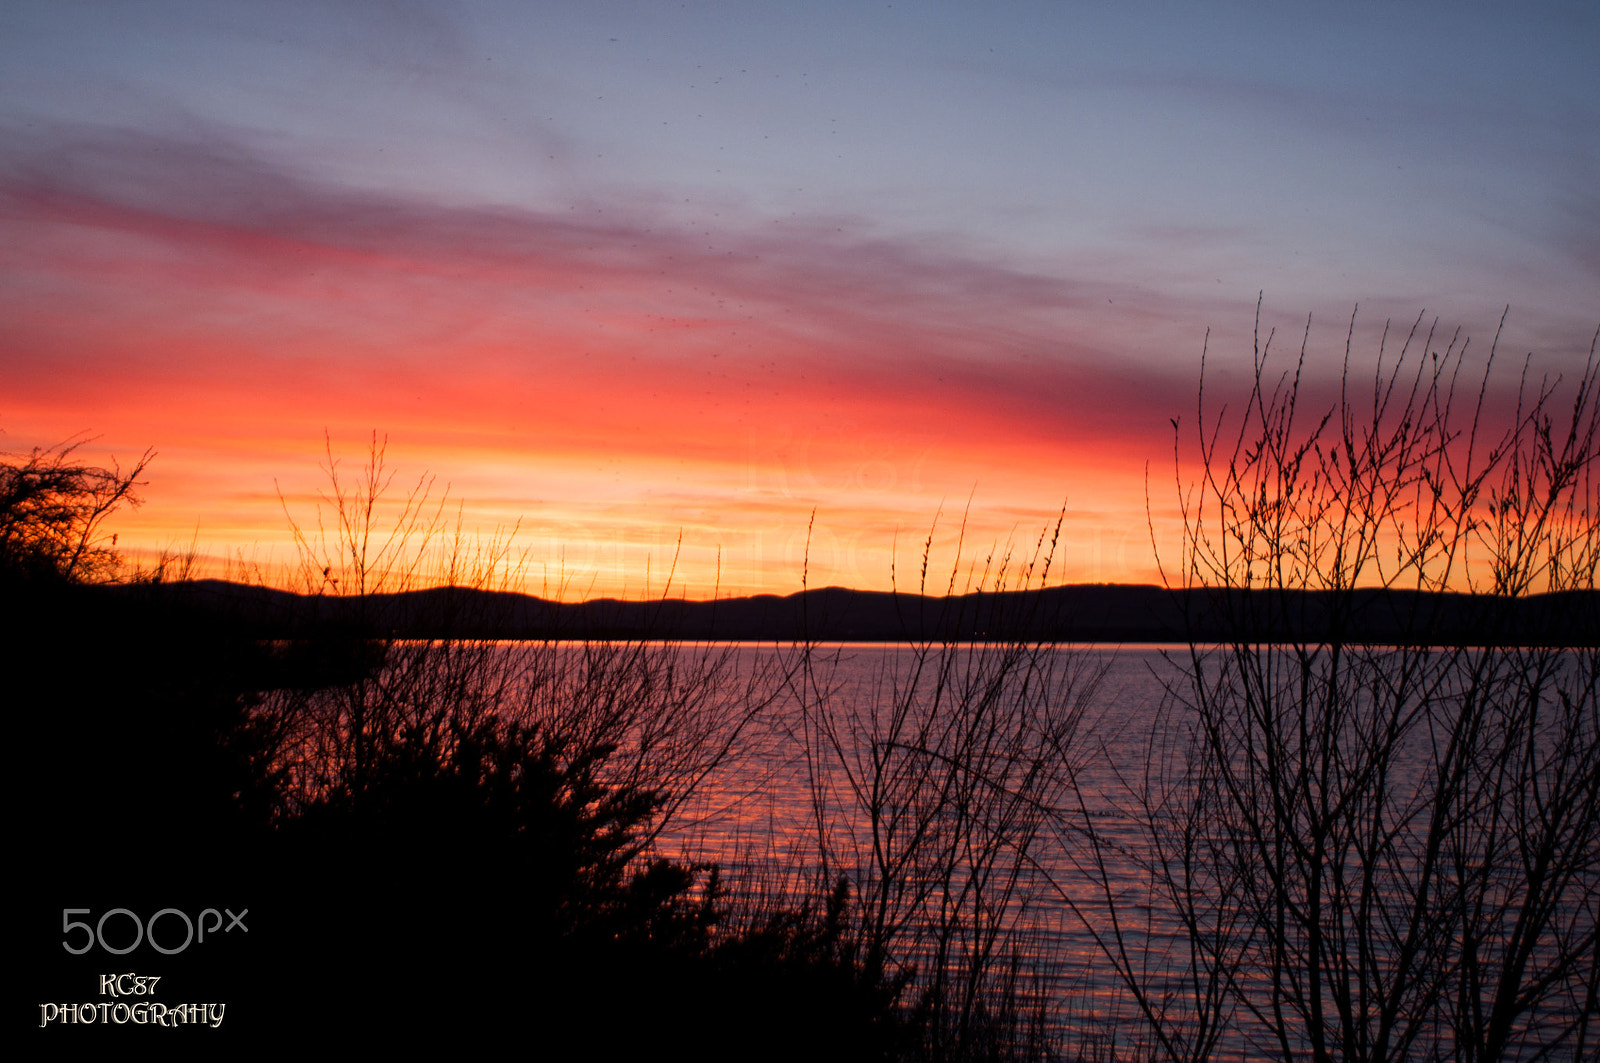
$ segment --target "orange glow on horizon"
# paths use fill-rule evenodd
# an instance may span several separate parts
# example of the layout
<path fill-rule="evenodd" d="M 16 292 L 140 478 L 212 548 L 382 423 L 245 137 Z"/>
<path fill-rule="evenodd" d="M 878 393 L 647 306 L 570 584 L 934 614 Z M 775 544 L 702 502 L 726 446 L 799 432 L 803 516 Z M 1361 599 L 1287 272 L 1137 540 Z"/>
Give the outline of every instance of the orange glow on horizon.
<path fill-rule="evenodd" d="M 1066 452 L 1059 456 L 1063 467 L 1075 467 L 1080 496 L 1098 500 L 1085 506 L 1064 490 L 1053 509 L 1027 496 L 1037 487 L 1034 469 L 1009 467 L 1003 448 L 990 456 L 1001 474 L 974 485 L 981 457 L 935 444 L 896 448 L 884 443 L 864 451 L 806 437 L 767 447 L 746 442 L 744 461 L 679 459 L 669 455 L 543 455 L 469 447 L 417 448 L 391 438 L 386 460 L 396 475 L 388 497 L 394 503 L 418 483 L 423 458 L 432 456 L 432 503 L 444 501 L 428 567 L 440 573 L 459 523 L 467 553 L 499 543 L 504 565 L 489 579 L 526 592 L 561 598 L 684 596 L 697 598 L 797 591 L 804 585 L 916 590 L 925 549 L 930 553 L 927 591 L 961 590 L 995 571 L 1009 550 L 1012 581 L 1062 520 L 1048 582 L 1154 582 L 1142 497 L 1129 497 L 1124 470 L 1105 470 L 1099 483 Z M 161 454 L 149 472 L 145 507 L 120 514 L 113 523 L 132 559 L 148 564 L 159 551 L 201 554 L 197 575 L 259 580 L 294 587 L 296 556 L 288 519 L 314 530 L 320 502 L 325 525 L 332 523 L 320 455 L 303 446 L 274 446 L 262 439 L 255 450 L 192 448 Z M 334 444 L 340 472 L 348 482 L 365 456 L 356 444 Z M 293 475 L 281 476 L 271 466 L 275 456 L 297 463 Z M 171 520 L 174 513 L 198 515 L 185 524 Z"/>
<path fill-rule="evenodd" d="M 3 298 L 11 360 L 4 370 L 3 445 L 13 451 L 93 432 L 97 455 L 158 451 L 140 509 L 119 514 L 113 527 L 135 559 L 194 549 L 210 559 L 201 572 L 288 584 L 295 554 L 288 519 L 314 526 L 325 432 L 346 472 L 358 464 L 374 426 L 389 439 L 388 460 L 403 481 L 430 471 L 469 540 L 509 540 L 524 589 L 563 597 L 652 596 L 667 589 L 694 597 L 795 591 L 802 585 L 903 586 L 932 529 L 935 572 L 983 558 L 1009 544 L 1025 552 L 1068 505 L 1051 581 L 1148 581 L 1155 578 L 1144 512 L 1143 464 L 1165 450 L 1163 399 L 1178 405 L 1183 387 L 1126 361 L 1100 356 L 1098 311 L 1086 305 L 1076 343 L 1063 343 L 1057 323 L 1035 321 L 1038 282 L 973 264 L 970 282 L 945 262 L 920 263 L 903 251 L 857 265 L 800 234 L 786 257 L 710 255 L 673 233 L 634 233 L 629 252 L 597 254 L 586 243 L 619 236 L 535 218 L 522 239 L 499 218 L 404 219 L 396 239 L 380 209 L 370 228 L 355 214 L 280 219 L 276 230 L 192 221 L 79 196 L 38 194 L 24 204 L 5 267 L 37 281 L 25 298 Z"/>
<path fill-rule="evenodd" d="M 144 508 L 120 513 L 111 526 L 135 559 L 193 547 L 210 560 L 202 572 L 290 583 L 295 554 L 289 519 L 314 527 L 325 433 L 346 472 L 358 465 L 373 428 L 386 435 L 397 485 L 430 472 L 468 542 L 506 544 L 524 590 L 569 598 L 666 594 L 694 597 L 793 592 L 804 584 L 910 589 L 931 531 L 930 587 L 941 590 L 993 556 L 1027 557 L 1066 506 L 1050 582 L 1160 582 L 1156 559 L 1178 560 L 1171 418 L 1192 419 L 1204 322 L 1225 311 L 1235 349 L 1248 351 L 1252 306 L 1154 295 L 1136 286 L 1065 281 L 951 252 L 936 240 L 856 241 L 818 225 L 719 236 L 722 244 L 646 217 L 584 222 L 566 214 L 431 207 L 353 192 L 298 185 L 269 216 L 227 216 L 6 178 L 0 267 L 14 282 L 0 292 L 6 356 L 0 367 L 0 447 L 16 452 L 86 432 L 98 439 L 83 455 L 128 458 L 154 447 Z M 1238 394 L 1249 359 L 1213 357 L 1206 386 Z M 1343 330 L 1316 337 L 1337 366 Z"/>

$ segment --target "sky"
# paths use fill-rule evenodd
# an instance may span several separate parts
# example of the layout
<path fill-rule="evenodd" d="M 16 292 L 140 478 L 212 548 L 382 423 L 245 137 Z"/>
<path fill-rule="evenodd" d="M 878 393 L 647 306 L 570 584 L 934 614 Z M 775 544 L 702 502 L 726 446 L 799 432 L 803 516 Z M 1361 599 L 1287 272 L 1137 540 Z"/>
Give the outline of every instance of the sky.
<path fill-rule="evenodd" d="M 798 3 L 8 2 L 0 7 L 0 449 L 13 455 L 78 439 L 81 457 L 126 465 L 151 448 L 141 506 L 111 524 L 130 557 L 195 550 L 207 574 L 289 580 L 301 535 L 330 526 L 328 460 L 347 489 L 358 482 L 373 439 L 385 440 L 391 504 L 423 485 L 437 553 L 456 541 L 509 562 L 527 590 L 566 597 L 788 593 L 804 584 L 907 589 L 949 581 L 1052 553 L 1049 582 L 1155 582 L 1178 550 L 1173 423 L 1193 420 L 1203 347 L 1210 395 L 1246 381 L 1256 316 L 1288 357 L 1305 341 L 1309 376 L 1327 380 L 1351 349 L 1371 359 L 1386 321 L 1438 323 L 1485 350 L 1508 306 L 1502 346 L 1558 375 L 1582 369 L 1600 314 L 1600 10 L 1591 4 L 1368 3 Z"/>

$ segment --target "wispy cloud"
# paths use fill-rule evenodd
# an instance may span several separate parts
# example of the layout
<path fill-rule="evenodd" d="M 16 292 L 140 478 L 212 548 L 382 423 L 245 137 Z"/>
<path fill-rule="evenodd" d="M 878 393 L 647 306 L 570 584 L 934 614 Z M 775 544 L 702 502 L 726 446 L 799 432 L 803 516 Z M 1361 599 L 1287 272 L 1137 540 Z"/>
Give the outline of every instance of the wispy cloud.
<path fill-rule="evenodd" d="M 537 365 L 557 385 L 588 386 L 626 366 L 628 378 L 609 378 L 609 390 L 727 391 L 751 387 L 794 401 L 925 409 L 929 416 L 1020 422 L 1019 431 L 1055 433 L 1101 419 L 1108 408 L 1169 393 L 1168 372 L 1112 358 L 1106 306 L 1124 320 L 1155 303 L 1151 293 L 1120 283 L 1046 275 L 982 260 L 942 241 L 879 237 L 861 219 L 813 218 L 764 227 L 697 231 L 663 221 L 638 204 L 588 203 L 561 212 L 441 206 L 300 179 L 221 139 L 198 143 L 127 133 L 71 130 L 8 149 L 0 182 L 0 208 L 10 237 L 7 267 L 14 277 L 53 277 L 46 297 L 17 309 L 25 319 L 52 312 L 95 318 L 98 299 L 138 301 L 153 332 L 187 331 L 197 317 L 222 340 L 254 353 L 345 345 L 341 360 L 377 358 L 463 380 Z M 181 344 L 161 358 L 164 375 L 214 372 L 215 357 L 196 349 L 192 366 Z"/>
<path fill-rule="evenodd" d="M 388 429 L 400 454 L 443 473 L 489 524 L 516 521 L 550 549 L 564 542 L 596 567 L 661 553 L 677 528 L 713 538 L 692 548 L 699 585 L 716 578 L 719 544 L 745 589 L 782 585 L 793 576 L 798 530 L 822 513 L 816 574 L 869 586 L 885 580 L 895 537 L 976 495 L 973 540 L 1001 540 L 1072 499 L 1079 522 L 1066 541 L 1094 565 L 1079 578 L 1148 577 L 1142 469 L 1170 469 L 1172 417 L 1191 418 L 1203 325 L 1222 318 L 1240 340 L 1252 317 L 1251 298 L 1155 289 L 1066 255 L 1047 268 L 987 256 L 950 235 L 894 235 L 852 215 L 760 219 L 742 213 L 697 226 L 645 197 L 595 197 L 558 210 L 452 204 L 314 179 L 226 134 L 183 137 L 60 126 L 8 138 L 0 152 L 0 309 L 7 425 L 52 436 L 90 427 L 163 450 L 167 521 L 187 533 L 199 515 L 246 534 L 282 518 L 267 485 L 281 466 L 310 466 L 324 427 L 346 442 Z M 1220 390 L 1241 384 L 1240 344 L 1217 343 L 1210 366 Z M 1148 245 L 1192 248 L 1212 237 L 1206 227 L 1147 228 Z M 215 469 L 232 462 L 242 470 L 223 502 Z"/>

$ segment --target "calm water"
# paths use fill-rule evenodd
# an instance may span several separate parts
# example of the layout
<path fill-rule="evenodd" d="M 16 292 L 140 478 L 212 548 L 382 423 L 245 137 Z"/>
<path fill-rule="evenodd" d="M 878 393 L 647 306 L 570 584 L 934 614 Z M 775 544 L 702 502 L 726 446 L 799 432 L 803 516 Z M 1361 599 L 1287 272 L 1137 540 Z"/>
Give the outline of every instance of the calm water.
<path fill-rule="evenodd" d="M 954 877 L 950 892 L 967 897 L 916 904 L 896 896 L 888 900 L 909 925 L 898 934 L 899 960 L 927 973 L 943 936 L 948 963 L 970 955 L 988 932 L 1002 956 L 1015 948 L 1032 969 L 1038 991 L 1050 998 L 1053 1026 L 1078 1024 L 1104 1035 L 1108 1019 L 1132 1020 L 1129 1001 L 1085 921 L 1105 930 L 1106 885 L 1132 918 L 1122 926 L 1130 953 L 1149 952 L 1153 972 L 1177 928 L 1147 896 L 1137 859 L 1146 847 L 1126 807 L 1142 772 L 1168 684 L 1180 682 L 1187 647 L 1042 651 L 1040 660 L 996 660 L 994 650 L 919 651 L 903 646 L 853 644 L 818 648 L 807 668 L 789 650 L 741 647 L 741 669 L 774 668 L 790 675 L 784 693 L 751 725 L 740 761 L 712 778 L 662 848 L 716 863 L 738 883 L 805 885 L 826 851 L 832 874 L 847 876 L 858 895 L 882 882 L 886 825 L 873 832 L 874 785 L 896 792 L 878 796 L 881 819 L 892 819 L 896 800 L 921 811 L 946 838 L 928 858 L 936 874 Z M 977 783 L 967 800 L 934 810 L 959 772 L 934 770 L 912 781 L 894 775 L 895 760 L 955 751 L 1008 776 Z M 1029 817 L 970 806 L 1007 803 L 1000 791 L 1024 789 L 1035 765 L 1060 775 L 1055 785 L 1034 785 L 1052 814 Z M 1015 740 L 1027 724 L 1060 718 L 1058 749 L 1017 748 Z M 938 724 L 955 717 L 992 730 L 986 744 L 946 733 Z M 1024 850 L 998 836 L 1018 826 L 1031 834 Z M 1027 718 L 992 708 L 1005 699 L 1027 702 Z M 981 850 L 977 859 L 953 850 L 961 843 Z M 972 901 L 981 886 L 1002 899 Z M 887 768 L 874 771 L 873 749 Z M 1087 843 L 1090 828 L 1103 844 Z"/>
<path fill-rule="evenodd" d="M 857 920 L 883 919 L 893 961 L 917 967 L 920 985 L 939 969 L 958 981 L 975 954 L 1019 955 L 1033 975 L 1032 990 L 1047 1001 L 1051 1028 L 1069 1042 L 1115 1039 L 1119 1052 L 1145 1043 L 1133 1001 L 1105 954 L 1108 946 L 1125 956 L 1154 1001 L 1191 1033 L 1194 999 L 1183 980 L 1189 952 L 1174 906 L 1148 873 L 1155 851 L 1148 823 L 1175 824 L 1158 801 L 1181 776 L 1186 730 L 1191 723 L 1188 647 L 1036 651 L 1016 658 L 994 647 L 923 651 L 904 646 L 850 645 L 816 648 L 804 659 L 790 649 L 738 648 L 736 671 L 780 680 L 779 693 L 748 726 L 728 767 L 712 775 L 662 843 L 664 850 L 719 864 L 745 890 L 805 889 L 821 862 L 853 883 Z M 1440 733 L 1417 725 L 1397 750 L 1386 786 L 1405 815 L 1421 807 L 1404 795 L 1430 770 Z M 1251 1058 L 1274 1046 L 1251 1041 L 1266 1035 L 1235 1010 L 1215 1058 Z M 1221 921 L 1234 908 L 1218 893 L 1210 917 Z M 1339 739 L 1354 748 L 1365 740 L 1358 724 Z M 1239 976 L 1262 990 L 1267 975 L 1258 969 Z M 1050 735 L 1049 745 L 1029 744 L 1028 733 Z M 1392 873 L 1406 875 L 1404 844 Z M 1351 698 L 1369 697 L 1356 682 Z"/>

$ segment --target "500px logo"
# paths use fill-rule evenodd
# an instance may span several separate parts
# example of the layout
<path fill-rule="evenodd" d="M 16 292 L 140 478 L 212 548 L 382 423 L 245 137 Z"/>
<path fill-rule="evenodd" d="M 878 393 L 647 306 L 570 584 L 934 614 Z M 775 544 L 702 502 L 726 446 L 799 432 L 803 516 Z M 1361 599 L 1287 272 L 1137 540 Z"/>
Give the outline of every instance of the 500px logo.
<path fill-rule="evenodd" d="M 180 909 L 162 908 L 143 922 L 137 914 L 127 908 L 114 908 L 106 911 L 93 923 L 72 919 L 76 915 L 93 916 L 89 908 L 63 908 L 63 947 L 69 954 L 82 955 L 98 945 L 102 950 L 113 955 L 123 955 L 131 952 L 147 939 L 154 950 L 164 955 L 175 955 L 183 952 L 193 943 L 204 943 L 209 932 L 214 938 L 219 930 L 225 934 L 237 929 L 249 933 L 243 920 L 250 910 L 244 908 L 236 915 L 229 909 L 206 908 L 194 919 Z M 115 917 L 121 917 L 111 924 L 115 931 L 130 922 L 132 926 L 132 942 L 119 946 L 106 941 L 106 925 Z M 182 943 L 170 944 L 176 937 L 175 923 L 181 923 L 184 929 Z M 166 922 L 162 929 L 167 945 L 157 939 L 157 928 L 164 918 Z M 75 931 L 82 931 L 81 945 L 75 947 L 72 939 Z M 115 941 L 125 940 L 125 933 L 113 933 Z M 224 912 L 229 920 L 224 928 Z"/>

